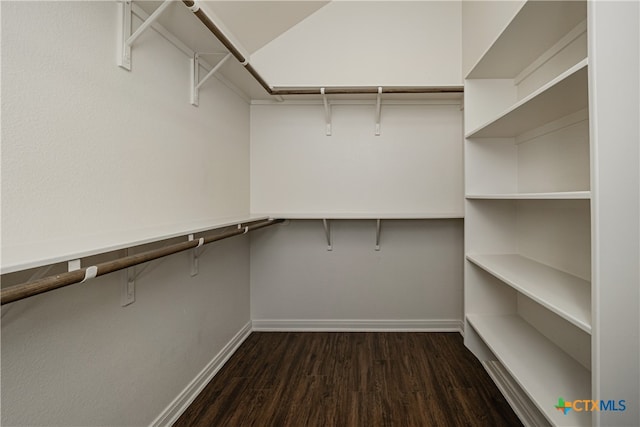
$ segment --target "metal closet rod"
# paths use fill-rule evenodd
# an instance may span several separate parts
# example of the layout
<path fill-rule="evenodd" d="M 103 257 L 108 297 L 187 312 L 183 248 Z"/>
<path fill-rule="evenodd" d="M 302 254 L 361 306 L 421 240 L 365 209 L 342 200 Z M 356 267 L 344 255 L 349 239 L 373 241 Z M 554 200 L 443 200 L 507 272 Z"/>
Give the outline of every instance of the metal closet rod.
<path fill-rule="evenodd" d="M 54 290 L 63 287 L 82 282 L 86 279 L 87 269 L 92 268 L 98 268 L 94 277 L 100 276 L 131 267 L 170 255 L 201 246 L 199 239 L 188 241 L 171 245 L 137 254 L 98 264 L 94 266 L 72 271 L 9 287 L 1 290 L 0 295 L 0 304 L 2 305 Z M 242 234 L 275 224 L 283 222 L 283 219 L 271 219 L 217 235 L 204 237 L 203 244 L 207 244 Z"/>
<path fill-rule="evenodd" d="M 208 17 L 204 11 L 195 5 L 195 1 L 191 0 L 183 0 L 183 2 L 213 34 L 225 47 L 247 70 L 253 77 L 265 90 L 270 95 L 308 95 L 321 94 L 321 88 L 307 89 L 275 89 L 269 86 L 256 70 L 248 63 L 248 59 L 242 54 L 224 34 L 216 24 Z M 410 94 L 415 93 L 463 93 L 463 87 L 391 87 L 383 88 L 382 93 Z M 378 87 L 355 87 L 351 88 L 326 89 L 324 94 L 378 94 Z"/>

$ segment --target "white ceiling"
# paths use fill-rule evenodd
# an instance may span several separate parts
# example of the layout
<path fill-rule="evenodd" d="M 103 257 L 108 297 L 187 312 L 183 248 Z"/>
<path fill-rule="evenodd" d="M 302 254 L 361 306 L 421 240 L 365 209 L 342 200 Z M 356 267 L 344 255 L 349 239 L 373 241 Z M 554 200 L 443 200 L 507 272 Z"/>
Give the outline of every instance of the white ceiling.
<path fill-rule="evenodd" d="M 301 0 L 272 1 L 268 0 L 237 0 L 231 1 L 201 0 L 197 3 L 242 53 L 247 57 L 308 17 L 331 1 Z M 199 53 L 228 52 L 225 48 L 193 14 L 181 2 L 177 0 L 159 17 L 158 22 L 192 50 Z M 270 99 L 272 98 L 237 60 L 233 59 L 223 65 L 219 73 L 245 93 L 250 99 Z M 158 0 L 136 0 L 133 4 L 149 14 L 156 10 L 162 2 Z M 204 61 L 214 65 L 222 56 L 203 56 Z"/>
<path fill-rule="evenodd" d="M 279 41 L 293 30 L 299 28 L 298 24 L 304 21 L 306 23 L 318 16 L 317 12 L 324 13 L 326 7 L 340 2 L 309 0 L 236 0 L 232 1 L 200 0 L 198 4 L 252 64 L 262 76 L 264 67 L 254 60 L 275 42 Z M 179 40 L 196 53 L 220 53 L 221 55 L 203 56 L 204 61 L 213 66 L 227 52 L 225 48 L 193 14 L 178 0 L 173 3 L 157 21 Z M 274 100 L 237 60 L 233 59 L 226 62 L 221 68 L 218 75 L 233 84 L 251 100 Z M 136 0 L 134 5 L 150 15 L 162 2 L 155 0 Z M 334 31 L 336 23 L 330 15 L 326 20 L 326 27 Z M 318 98 L 317 96 L 303 97 L 296 95 L 292 98 L 298 100 Z M 414 99 L 412 95 L 398 95 L 398 99 Z M 309 37 L 327 36 L 323 31 L 319 31 Z M 369 8 L 371 3 L 365 1 L 359 2 L 362 7 Z M 144 45 L 144 34 L 135 45 Z M 376 97 L 362 96 L 368 100 Z M 425 97 L 424 93 L 416 97 Z M 273 83 L 267 78 L 269 85 Z M 137 19 L 135 25 L 140 25 Z M 250 58 L 255 52 L 255 58 Z M 337 99 L 341 96 L 331 96 Z"/>
<path fill-rule="evenodd" d="M 240 42 L 248 54 L 252 54 L 330 2 L 328 1 L 316 1 L 312 0 L 296 1 L 257 1 L 243 0 L 227 1 L 207 0 L 200 3 L 205 12 L 213 12 L 235 39 Z"/>

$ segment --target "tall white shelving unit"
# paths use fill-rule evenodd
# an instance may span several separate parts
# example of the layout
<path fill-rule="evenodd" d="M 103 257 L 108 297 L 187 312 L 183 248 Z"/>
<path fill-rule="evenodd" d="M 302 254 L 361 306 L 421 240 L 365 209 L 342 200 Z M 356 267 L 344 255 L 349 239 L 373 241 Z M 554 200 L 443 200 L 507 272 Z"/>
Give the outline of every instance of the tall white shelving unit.
<path fill-rule="evenodd" d="M 588 77 L 587 2 L 526 2 L 465 78 L 465 159 L 466 183 L 465 343 L 480 358 L 526 424 L 591 425 L 591 413 L 572 411 L 565 415 L 554 407 L 560 397 L 567 399 L 586 399 L 592 397 L 591 382 L 591 192 Z"/>
<path fill-rule="evenodd" d="M 482 363 L 526 425 L 638 425 L 638 287 L 638 232 L 638 137 L 639 67 L 638 4 L 630 2 L 526 1 L 465 77 L 465 343 Z M 626 402 L 626 408 L 606 411 L 571 410 L 566 413 L 555 408 L 560 397 L 568 401 L 588 399 Z"/>

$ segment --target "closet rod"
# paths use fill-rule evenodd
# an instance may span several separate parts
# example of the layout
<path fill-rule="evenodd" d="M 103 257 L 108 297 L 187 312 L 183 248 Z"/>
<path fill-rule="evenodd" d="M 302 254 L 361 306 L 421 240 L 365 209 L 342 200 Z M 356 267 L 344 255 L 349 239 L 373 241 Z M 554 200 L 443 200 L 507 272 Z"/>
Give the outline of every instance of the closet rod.
<path fill-rule="evenodd" d="M 390 87 L 382 88 L 382 93 L 392 94 L 431 93 L 462 93 L 464 88 L 455 86 L 453 87 L 438 87 L 430 86 L 428 87 Z M 356 88 L 325 88 L 324 93 L 328 95 L 333 94 L 378 94 L 378 87 L 358 87 Z M 321 88 L 313 88 L 311 89 L 277 89 L 273 90 L 273 94 L 280 95 L 306 95 L 321 94 Z"/>
<path fill-rule="evenodd" d="M 321 94 L 321 88 L 307 89 L 273 89 L 251 65 L 243 55 L 224 34 L 216 24 L 208 17 L 204 11 L 199 8 L 194 0 L 183 0 L 183 2 L 225 47 L 246 69 L 252 76 L 265 90 L 270 95 L 306 95 Z M 409 94 L 416 93 L 463 93 L 463 86 L 444 87 L 422 86 L 416 87 L 391 87 L 383 88 L 383 93 Z M 335 89 L 326 88 L 325 94 L 378 94 L 377 86 L 373 87 Z"/>
<path fill-rule="evenodd" d="M 183 0 L 183 2 L 210 31 L 224 46 L 247 70 L 254 78 L 270 95 L 274 95 L 273 91 L 266 82 L 248 62 L 248 61 L 242 54 L 224 34 L 216 24 L 206 15 L 202 9 L 195 5 L 195 1 L 191 0 Z"/>
<path fill-rule="evenodd" d="M 1 290 L 0 295 L 0 304 L 2 305 L 84 281 L 87 274 L 86 272 L 88 268 L 98 269 L 94 277 L 100 276 L 177 253 L 201 246 L 199 239 L 183 242 L 106 262 L 98 264 L 94 266 L 72 271 L 9 287 Z M 207 244 L 249 232 L 285 221 L 281 219 L 270 219 L 217 235 L 204 237 L 202 244 Z"/>

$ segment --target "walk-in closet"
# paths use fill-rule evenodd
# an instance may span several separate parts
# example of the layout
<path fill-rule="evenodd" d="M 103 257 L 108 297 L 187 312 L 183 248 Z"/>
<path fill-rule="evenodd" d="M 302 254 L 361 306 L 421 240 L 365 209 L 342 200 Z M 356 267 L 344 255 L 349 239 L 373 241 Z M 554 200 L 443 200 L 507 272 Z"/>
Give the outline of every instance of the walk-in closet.
<path fill-rule="evenodd" d="M 1 1 L 1 327 L 0 424 L 8 426 L 169 426 L 223 425 L 334 426 L 414 425 L 635 426 L 640 424 L 640 5 L 637 1 L 574 0 L 327 1 L 109 0 L 101 1 Z"/>

